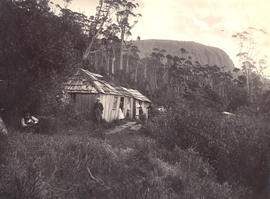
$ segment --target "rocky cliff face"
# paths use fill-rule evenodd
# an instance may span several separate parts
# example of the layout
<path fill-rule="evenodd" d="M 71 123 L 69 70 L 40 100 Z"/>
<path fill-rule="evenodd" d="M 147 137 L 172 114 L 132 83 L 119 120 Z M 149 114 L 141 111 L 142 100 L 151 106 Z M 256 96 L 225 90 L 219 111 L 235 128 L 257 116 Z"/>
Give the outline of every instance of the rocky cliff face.
<path fill-rule="evenodd" d="M 162 40 L 141 40 L 139 41 L 135 41 L 135 45 L 137 46 L 140 51 L 140 56 L 141 58 L 145 57 L 150 56 L 154 48 L 163 49 L 167 51 L 163 54 L 166 56 L 168 54 L 173 55 L 171 56 L 185 57 L 192 56 L 192 63 L 198 62 L 202 65 L 207 65 L 207 64 L 211 66 L 216 65 L 221 68 L 224 68 L 225 71 L 231 70 L 234 68 L 234 64 L 227 54 L 221 49 L 204 45 L 195 42 L 189 41 L 184 41 Z M 184 48 L 186 52 L 182 52 Z"/>

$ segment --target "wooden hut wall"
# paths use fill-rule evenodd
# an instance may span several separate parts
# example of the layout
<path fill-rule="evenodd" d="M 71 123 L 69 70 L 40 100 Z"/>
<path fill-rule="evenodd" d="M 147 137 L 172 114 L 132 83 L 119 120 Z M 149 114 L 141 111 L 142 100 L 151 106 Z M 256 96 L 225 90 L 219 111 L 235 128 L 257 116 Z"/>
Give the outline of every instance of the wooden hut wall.
<path fill-rule="evenodd" d="M 146 119 L 148 119 L 148 108 L 150 104 L 147 102 L 142 102 L 142 107 L 144 115 L 145 113 Z"/>
<path fill-rule="evenodd" d="M 135 108 L 136 106 L 135 115 L 135 119 L 139 119 L 139 108 L 140 104 L 139 106 L 139 101 L 135 99 L 134 98 Z"/>
<path fill-rule="evenodd" d="M 134 98 L 130 98 L 130 103 L 131 101 L 130 106 L 130 118 L 134 119 L 133 116 L 133 111 L 134 113 L 133 106 L 134 102 L 135 104 L 135 99 Z"/>
<path fill-rule="evenodd" d="M 132 98 L 128 97 L 124 97 L 124 108 L 123 113 L 126 118 L 127 118 L 127 113 L 129 112 L 129 116 L 128 117 L 131 118 L 132 118 Z"/>
<path fill-rule="evenodd" d="M 119 112 L 120 98 L 119 96 L 111 95 L 105 95 L 101 94 L 100 97 L 101 103 L 102 103 L 104 108 L 103 113 L 103 118 L 107 121 L 111 121 L 117 119 L 118 119 Z"/>
<path fill-rule="evenodd" d="M 143 112 L 145 115 L 147 120 L 148 118 L 148 111 L 149 103 L 147 102 L 141 102 L 142 110 L 143 108 Z M 139 103 L 140 101 L 135 99 L 136 110 L 136 114 L 135 115 L 136 119 L 139 119 L 139 110 L 140 104 Z"/>
<path fill-rule="evenodd" d="M 75 99 L 74 103 L 76 112 L 82 114 L 93 114 L 94 105 L 98 96 L 100 96 L 101 104 L 102 102 L 104 109 L 102 118 L 108 121 L 108 122 L 119 118 L 120 101 L 122 96 L 111 95 L 99 94 L 85 94 L 77 93 L 71 95 L 75 95 Z M 137 100 L 133 98 L 128 97 L 124 97 L 124 116 L 127 117 L 127 113 L 129 109 L 129 118 L 133 118 L 133 113 L 134 111 L 133 107 L 133 103 L 135 103 L 136 110 L 135 114 L 135 118 L 138 119 L 139 117 L 139 100 Z M 145 117 L 148 118 L 148 109 L 149 103 L 147 102 L 142 102 L 143 113 L 147 116 Z"/>
<path fill-rule="evenodd" d="M 84 113 L 82 114 L 89 113 L 89 114 L 93 113 L 93 111 L 94 105 L 98 96 L 97 94 L 87 94 L 86 94 L 77 93 L 72 95 L 75 95 L 75 102 L 74 100 L 75 107 L 75 111 L 79 113 Z"/>

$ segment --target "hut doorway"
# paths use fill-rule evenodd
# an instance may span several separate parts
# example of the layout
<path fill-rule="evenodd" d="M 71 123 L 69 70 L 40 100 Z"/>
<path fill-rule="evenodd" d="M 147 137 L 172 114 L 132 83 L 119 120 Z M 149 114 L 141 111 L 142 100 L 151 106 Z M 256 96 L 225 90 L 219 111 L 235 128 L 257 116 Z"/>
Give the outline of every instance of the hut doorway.
<path fill-rule="evenodd" d="M 133 105 L 132 109 L 133 107 L 133 118 L 136 119 L 137 119 L 136 116 L 136 100 L 134 100 Z"/>
<path fill-rule="evenodd" d="M 120 106 L 119 106 L 123 113 L 124 111 L 124 97 L 121 97 L 120 100 Z"/>

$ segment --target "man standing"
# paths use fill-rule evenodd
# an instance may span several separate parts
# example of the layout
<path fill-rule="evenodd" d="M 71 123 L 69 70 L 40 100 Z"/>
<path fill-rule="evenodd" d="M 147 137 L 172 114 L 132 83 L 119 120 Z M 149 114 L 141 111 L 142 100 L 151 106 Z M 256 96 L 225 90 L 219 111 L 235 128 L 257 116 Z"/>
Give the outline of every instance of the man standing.
<path fill-rule="evenodd" d="M 142 103 L 140 100 L 139 105 L 139 118 L 141 121 L 145 121 L 145 116 L 143 112 Z"/>
<path fill-rule="evenodd" d="M 100 98 L 97 98 L 97 100 L 95 104 L 94 103 L 94 108 L 95 118 L 98 124 L 100 124 L 102 120 L 103 108 L 104 110 L 102 103 L 100 102 Z"/>

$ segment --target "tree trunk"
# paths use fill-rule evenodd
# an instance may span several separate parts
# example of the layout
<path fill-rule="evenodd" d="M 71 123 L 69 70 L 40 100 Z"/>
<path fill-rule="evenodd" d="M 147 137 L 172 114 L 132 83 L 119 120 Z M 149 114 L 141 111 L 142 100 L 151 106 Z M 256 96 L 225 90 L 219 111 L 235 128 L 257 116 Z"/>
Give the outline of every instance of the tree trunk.
<path fill-rule="evenodd" d="M 113 57 L 112 58 L 112 69 L 111 74 L 114 75 L 115 71 L 115 61 L 116 57 L 115 59 L 116 55 L 115 50 L 112 46 Z"/>
<path fill-rule="evenodd" d="M 83 60 L 86 60 L 91 52 L 91 50 L 95 40 L 97 39 L 99 34 L 100 34 L 101 31 L 103 26 L 104 26 L 105 20 L 104 20 L 101 24 L 95 35 L 93 35 L 89 44 L 87 48 L 83 54 Z M 100 0 L 99 5 L 100 6 L 96 16 L 97 19 L 100 19 L 102 12 L 102 11 L 104 4 L 104 0 Z M 109 16 L 109 10 L 105 10 L 106 14 L 104 18 L 105 19 Z"/>
<path fill-rule="evenodd" d="M 113 57 L 112 60 L 112 70 L 111 72 L 114 76 L 115 70 L 115 57 Z"/>
<path fill-rule="evenodd" d="M 129 71 L 129 58 L 127 54 L 127 59 L 126 72 L 128 75 Z"/>
<path fill-rule="evenodd" d="M 155 76 L 155 81 L 154 84 L 155 82 L 154 88 L 157 89 L 157 68 L 155 66 L 154 70 Z"/>
<path fill-rule="evenodd" d="M 135 82 L 139 81 L 138 80 L 138 76 L 137 78 L 138 74 L 138 64 L 140 63 L 137 62 L 135 74 Z"/>
<path fill-rule="evenodd" d="M 144 67 L 144 79 L 148 78 L 147 77 L 147 67 L 145 62 Z"/>
<path fill-rule="evenodd" d="M 109 74 L 110 68 L 110 58 L 111 57 L 107 56 L 106 61 L 106 74 Z"/>
<path fill-rule="evenodd" d="M 97 57 L 97 52 L 95 52 L 94 55 L 94 68 L 96 71 L 97 67 L 97 62 L 98 60 L 97 59 L 98 55 Z"/>
<path fill-rule="evenodd" d="M 120 62 L 119 60 L 120 67 L 120 71 L 124 70 L 123 69 L 123 46 L 125 31 L 125 27 L 124 27 L 121 33 L 121 38 L 120 53 Z"/>

